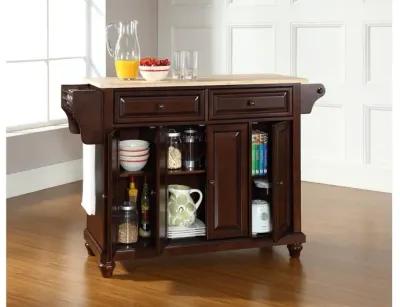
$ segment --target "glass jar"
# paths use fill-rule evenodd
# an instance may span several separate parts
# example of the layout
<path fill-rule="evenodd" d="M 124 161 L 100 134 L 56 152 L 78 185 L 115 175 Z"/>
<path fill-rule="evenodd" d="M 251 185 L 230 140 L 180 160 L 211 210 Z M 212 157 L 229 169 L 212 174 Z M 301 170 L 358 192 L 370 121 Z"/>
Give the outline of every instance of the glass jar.
<path fill-rule="evenodd" d="M 138 214 L 136 206 L 132 206 L 129 202 L 124 202 L 123 206 L 119 207 L 120 214 L 118 224 L 118 237 L 117 239 L 118 243 L 126 244 L 130 244 L 134 243 L 138 241 Z"/>
<path fill-rule="evenodd" d="M 190 128 L 184 131 L 183 144 L 183 164 L 185 169 L 191 171 L 189 170 L 202 169 L 202 162 L 204 154 L 204 147 L 202 134 L 194 129 Z"/>
<path fill-rule="evenodd" d="M 180 136 L 181 136 L 180 132 L 176 131 L 172 129 L 168 131 L 168 136 L 169 140 L 168 151 L 167 168 L 170 170 L 174 170 L 181 169 L 182 165 L 182 144 Z"/>

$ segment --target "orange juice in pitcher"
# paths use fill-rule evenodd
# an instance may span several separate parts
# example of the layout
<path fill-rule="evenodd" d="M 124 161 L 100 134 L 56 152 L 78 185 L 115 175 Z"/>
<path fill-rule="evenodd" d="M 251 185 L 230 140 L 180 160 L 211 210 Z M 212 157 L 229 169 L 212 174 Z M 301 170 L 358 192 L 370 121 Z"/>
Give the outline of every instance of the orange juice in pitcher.
<path fill-rule="evenodd" d="M 115 68 L 117 76 L 119 79 L 123 79 L 127 80 L 131 79 L 135 79 L 138 77 L 139 67 L 139 60 L 115 60 Z"/>
<path fill-rule="evenodd" d="M 136 79 L 138 77 L 140 56 L 140 48 L 137 35 L 137 20 L 133 20 L 128 22 L 123 22 L 107 25 L 107 49 L 110 55 L 114 59 L 116 74 L 119 79 L 126 80 Z M 114 44 L 110 43 L 110 37 L 113 37 L 112 32 L 116 32 L 118 36 Z"/>

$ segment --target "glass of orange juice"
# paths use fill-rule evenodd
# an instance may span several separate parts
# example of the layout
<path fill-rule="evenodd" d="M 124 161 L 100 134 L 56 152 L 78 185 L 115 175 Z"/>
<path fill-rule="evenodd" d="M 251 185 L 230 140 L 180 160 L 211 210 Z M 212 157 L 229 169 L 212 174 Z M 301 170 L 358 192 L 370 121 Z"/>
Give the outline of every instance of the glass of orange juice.
<path fill-rule="evenodd" d="M 137 33 L 137 26 L 138 22 L 135 20 L 127 22 L 122 22 L 111 24 L 107 26 L 107 48 L 108 52 L 114 59 L 116 74 L 119 79 L 126 80 L 130 80 L 137 79 L 139 74 L 140 48 Z M 115 48 L 111 46 L 114 45 L 110 42 L 113 32 L 116 33 L 118 37 L 115 43 Z"/>

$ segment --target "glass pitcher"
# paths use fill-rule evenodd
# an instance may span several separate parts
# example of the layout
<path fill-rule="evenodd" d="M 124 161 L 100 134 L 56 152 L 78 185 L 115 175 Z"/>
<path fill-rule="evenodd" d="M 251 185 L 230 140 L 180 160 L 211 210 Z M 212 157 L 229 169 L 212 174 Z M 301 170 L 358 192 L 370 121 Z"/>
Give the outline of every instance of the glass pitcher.
<path fill-rule="evenodd" d="M 118 78 L 124 80 L 130 80 L 138 78 L 140 55 L 140 48 L 137 33 L 137 28 L 138 22 L 134 20 L 126 22 L 120 22 L 107 25 L 106 29 L 107 35 L 107 49 L 110 56 L 114 58 L 115 67 L 116 73 Z M 117 40 L 115 44 L 115 48 L 113 48 L 110 39 L 111 33 L 112 31 L 117 32 L 118 36 Z"/>

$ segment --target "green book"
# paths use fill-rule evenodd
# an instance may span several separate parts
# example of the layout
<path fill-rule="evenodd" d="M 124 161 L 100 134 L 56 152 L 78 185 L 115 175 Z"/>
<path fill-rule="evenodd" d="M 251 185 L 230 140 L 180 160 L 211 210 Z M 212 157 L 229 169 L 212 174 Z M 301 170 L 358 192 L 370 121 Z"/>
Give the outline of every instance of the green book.
<path fill-rule="evenodd" d="M 253 131 L 252 136 L 252 153 L 251 151 L 252 157 L 252 166 L 251 164 L 252 170 L 252 175 L 254 175 L 256 174 L 255 169 L 256 171 L 256 152 L 255 135 Z"/>
<path fill-rule="evenodd" d="M 259 149 L 260 145 L 260 141 L 259 139 L 260 135 L 257 130 L 257 133 L 255 135 L 255 144 L 256 142 L 255 151 L 255 174 L 258 175 L 260 174 L 260 151 Z"/>

